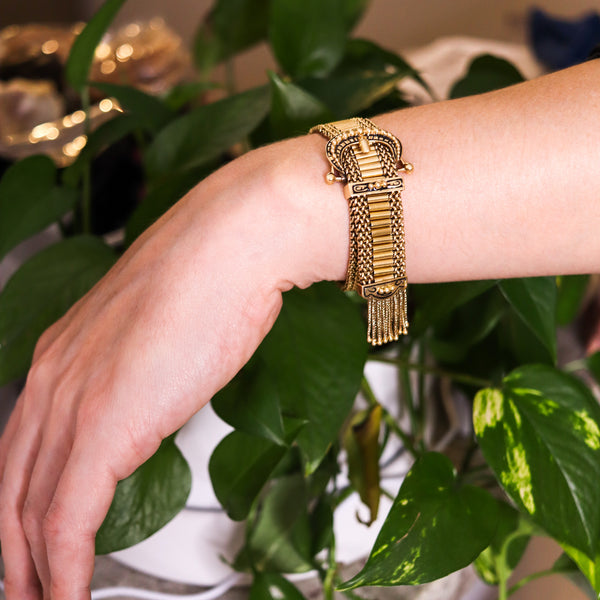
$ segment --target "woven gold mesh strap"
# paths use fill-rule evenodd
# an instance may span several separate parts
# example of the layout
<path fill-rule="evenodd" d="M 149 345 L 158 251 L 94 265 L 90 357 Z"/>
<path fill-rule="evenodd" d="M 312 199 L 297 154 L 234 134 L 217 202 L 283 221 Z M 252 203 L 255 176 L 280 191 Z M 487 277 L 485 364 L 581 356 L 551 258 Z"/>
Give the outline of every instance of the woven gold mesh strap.
<path fill-rule="evenodd" d="M 398 171 L 412 172 L 412 165 L 401 160 L 402 146 L 395 136 L 379 128 L 368 119 L 356 118 L 315 126 L 310 133 L 318 132 L 328 139 L 326 153 L 332 169 L 326 176 L 327 183 L 345 182 L 344 193 L 349 203 L 350 225 L 350 250 L 345 289 L 356 291 L 368 300 L 368 341 L 376 346 L 396 339 L 407 332 L 406 268 L 403 214 L 401 194 L 404 185 Z"/>

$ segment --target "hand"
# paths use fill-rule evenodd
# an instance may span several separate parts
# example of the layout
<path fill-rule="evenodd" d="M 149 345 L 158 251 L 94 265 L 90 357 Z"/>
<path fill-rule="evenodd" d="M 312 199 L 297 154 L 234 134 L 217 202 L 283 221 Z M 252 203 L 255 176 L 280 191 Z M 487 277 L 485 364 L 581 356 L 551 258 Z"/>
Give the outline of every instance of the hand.
<path fill-rule="evenodd" d="M 157 450 L 161 440 L 178 429 L 244 365 L 273 323 L 281 305 L 281 291 L 295 284 L 305 286 L 322 278 L 342 278 L 347 256 L 347 210 L 339 190 L 328 191 L 321 178 L 326 169 L 322 153 L 323 142 L 314 136 L 255 151 L 231 164 L 201 183 L 137 241 L 106 276 L 39 340 L 26 384 L 0 442 L 0 536 L 6 572 L 5 587 L 7 600 L 87 599 L 94 562 L 94 537 L 110 506 L 117 482 L 129 475 Z M 306 172 L 314 172 L 313 190 L 306 182 Z"/>

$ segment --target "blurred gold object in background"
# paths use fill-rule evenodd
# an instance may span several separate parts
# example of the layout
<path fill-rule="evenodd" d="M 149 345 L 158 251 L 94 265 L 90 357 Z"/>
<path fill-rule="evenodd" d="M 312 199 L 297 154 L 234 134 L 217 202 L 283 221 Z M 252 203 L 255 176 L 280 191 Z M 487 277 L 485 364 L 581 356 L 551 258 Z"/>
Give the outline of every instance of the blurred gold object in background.
<path fill-rule="evenodd" d="M 73 41 L 82 28 L 82 24 L 67 26 L 30 25 L 10 26 L 0 31 L 0 155 L 9 160 L 16 160 L 37 153 L 48 154 L 61 167 L 71 164 L 86 144 L 87 134 L 122 110 L 116 101 L 105 97 L 97 90 L 92 89 L 92 106 L 89 112 L 87 127 L 79 98 L 64 82 L 64 69 Z M 144 23 L 133 22 L 107 34 L 97 48 L 91 74 L 92 81 L 133 86 L 148 93 L 159 95 L 167 92 L 174 86 L 187 78 L 191 68 L 191 59 L 180 38 L 159 17 Z"/>

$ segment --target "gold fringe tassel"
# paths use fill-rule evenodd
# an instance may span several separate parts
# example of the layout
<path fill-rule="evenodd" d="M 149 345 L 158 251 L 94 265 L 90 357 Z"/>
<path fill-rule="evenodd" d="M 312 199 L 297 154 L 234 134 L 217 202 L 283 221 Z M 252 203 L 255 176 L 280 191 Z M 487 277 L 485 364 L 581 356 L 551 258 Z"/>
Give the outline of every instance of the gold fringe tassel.
<path fill-rule="evenodd" d="M 407 300 L 406 287 L 399 287 L 392 295 L 384 299 L 373 297 L 368 297 L 368 341 L 373 345 L 381 345 L 388 342 L 398 340 L 400 334 L 406 335 L 408 326 L 407 313 Z"/>

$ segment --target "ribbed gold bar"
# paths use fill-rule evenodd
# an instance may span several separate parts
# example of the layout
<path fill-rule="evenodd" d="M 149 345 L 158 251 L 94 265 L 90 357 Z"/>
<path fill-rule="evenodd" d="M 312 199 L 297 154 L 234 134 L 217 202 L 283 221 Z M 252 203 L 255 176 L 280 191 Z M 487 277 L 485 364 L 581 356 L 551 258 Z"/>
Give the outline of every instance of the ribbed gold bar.
<path fill-rule="evenodd" d="M 384 281 L 393 277 L 394 272 L 393 271 L 393 267 L 382 267 L 378 268 L 374 268 L 374 273 L 376 282 L 380 281 Z"/>
<path fill-rule="evenodd" d="M 369 220 L 371 221 L 371 225 L 374 227 L 381 227 L 385 225 L 389 225 L 390 221 L 389 217 L 374 217 L 376 218 L 371 217 Z"/>
<path fill-rule="evenodd" d="M 368 179 L 372 177 L 383 177 L 383 171 L 381 165 L 377 164 L 379 165 L 375 165 L 365 168 L 361 168 L 361 173 L 363 177 L 363 180 Z"/>
<path fill-rule="evenodd" d="M 389 259 L 393 258 L 393 251 L 391 250 L 386 250 L 380 249 L 376 248 L 378 249 L 374 249 L 374 259 L 377 260 L 385 259 Z"/>
<path fill-rule="evenodd" d="M 386 193 L 377 192 L 369 195 L 368 200 L 369 206 L 376 204 L 383 203 L 387 206 L 389 206 L 389 200 Z"/>
<path fill-rule="evenodd" d="M 357 156 L 357 160 L 360 166 L 363 167 L 376 164 L 381 164 L 380 158 L 376 155 L 371 156 L 369 155 L 361 155 Z"/>
<path fill-rule="evenodd" d="M 393 249 L 393 241 L 391 240 L 391 236 L 386 236 L 381 240 L 373 236 L 373 243 L 374 251 L 376 248 L 383 250 Z"/>
<path fill-rule="evenodd" d="M 369 209 L 372 210 L 384 210 L 384 209 L 388 210 L 390 209 L 390 205 L 388 201 L 387 200 L 383 200 L 371 201 L 371 198 L 369 198 L 368 203 Z"/>
<path fill-rule="evenodd" d="M 377 225 L 371 224 L 372 229 L 374 230 L 374 235 L 390 235 L 390 237 L 392 233 L 391 230 L 389 223 L 383 223 L 379 225 Z M 375 233 L 376 229 L 377 233 Z"/>
<path fill-rule="evenodd" d="M 393 264 L 391 260 L 388 258 L 379 258 L 375 259 L 375 257 L 373 261 L 373 266 L 376 268 L 385 267 L 389 267 L 393 268 Z"/>
<path fill-rule="evenodd" d="M 390 214 L 389 206 L 382 209 L 376 210 L 371 209 L 371 207 L 368 208 L 370 208 L 369 212 L 371 219 L 385 218 L 389 218 Z"/>
<path fill-rule="evenodd" d="M 376 244 L 389 244 L 387 243 L 393 244 L 394 241 L 390 231 L 387 235 L 384 231 L 378 230 L 376 234 L 373 235 L 373 243 Z"/>
<path fill-rule="evenodd" d="M 373 158 L 377 158 L 377 160 L 379 160 L 378 153 L 374 150 L 370 150 L 367 152 L 356 152 L 356 156 L 359 161 L 366 158 L 368 159 Z"/>

